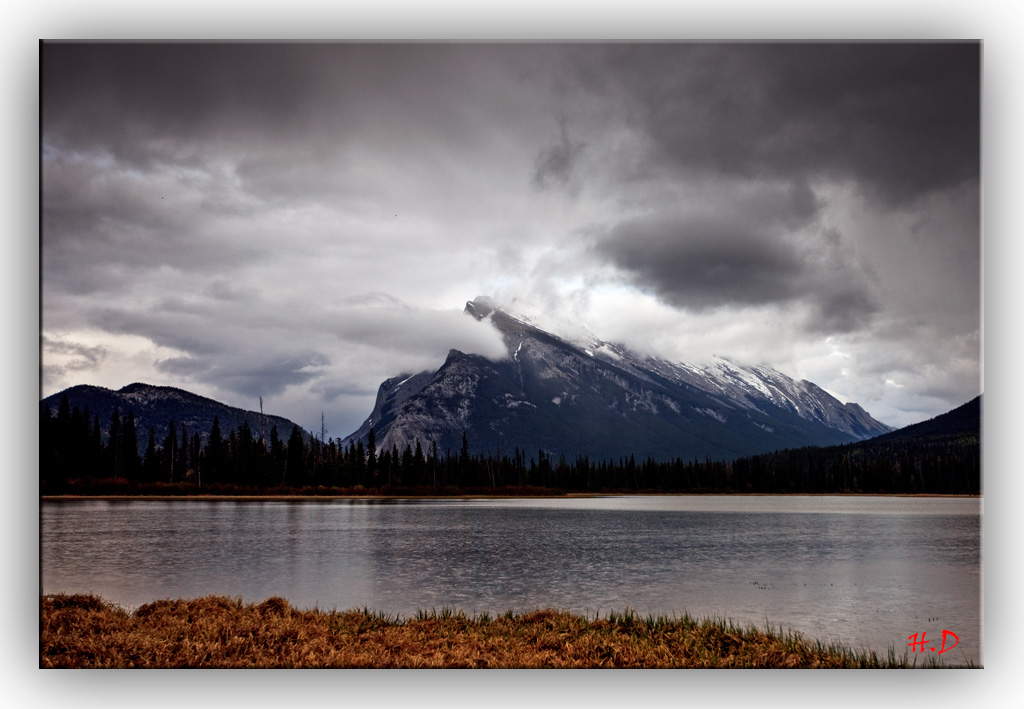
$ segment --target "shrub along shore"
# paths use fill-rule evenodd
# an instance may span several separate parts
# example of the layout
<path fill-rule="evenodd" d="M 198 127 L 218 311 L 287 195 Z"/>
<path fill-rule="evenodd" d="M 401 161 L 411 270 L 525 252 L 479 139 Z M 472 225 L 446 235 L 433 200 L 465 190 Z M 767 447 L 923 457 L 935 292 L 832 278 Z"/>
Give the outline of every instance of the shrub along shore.
<path fill-rule="evenodd" d="M 725 620 L 684 617 L 641 617 L 630 611 L 594 618 L 549 609 L 519 614 L 469 616 L 455 610 L 422 611 L 407 620 L 364 609 L 343 611 L 299 610 L 277 597 L 256 604 L 218 595 L 189 600 L 157 600 L 130 612 L 91 595 L 49 595 L 41 598 L 41 668 L 903 668 L 916 666 L 916 660 L 890 652 L 886 657 L 806 640 L 794 633 L 737 626 Z"/>

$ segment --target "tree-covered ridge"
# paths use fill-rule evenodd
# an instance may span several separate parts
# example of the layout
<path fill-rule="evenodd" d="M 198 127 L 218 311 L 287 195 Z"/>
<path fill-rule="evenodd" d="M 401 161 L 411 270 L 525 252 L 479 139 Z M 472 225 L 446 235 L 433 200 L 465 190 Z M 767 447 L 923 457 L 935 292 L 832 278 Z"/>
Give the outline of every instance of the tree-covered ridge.
<path fill-rule="evenodd" d="M 116 390 L 90 385 L 77 385 L 43 399 L 43 405 L 48 406 L 53 415 L 57 414 L 61 400 L 66 396 L 72 407 L 87 408 L 100 416 L 101 436 L 105 443 L 109 437 L 111 414 L 116 407 L 122 414 L 132 411 L 139 434 L 139 455 L 145 454 L 146 434 L 150 427 L 154 428 L 158 445 L 169 435 L 168 423 L 174 421 L 179 433 L 182 425 L 190 432 L 198 432 L 205 446 L 214 418 L 218 418 L 220 426 L 225 433 L 232 428 L 239 429 L 245 421 L 257 432 L 262 431 L 264 438 L 268 437 L 270 428 L 276 425 L 283 435 L 296 424 L 283 417 L 239 408 L 177 388 L 139 383 L 134 383 Z"/>
<path fill-rule="evenodd" d="M 285 440 L 274 425 L 265 438 L 246 421 L 224 434 L 217 417 L 206 435 L 170 420 L 163 440 L 157 440 L 154 427 L 139 433 L 133 412 L 114 411 L 108 426 L 110 434 L 104 442 L 99 417 L 71 405 L 64 395 L 55 415 L 44 404 L 40 413 L 41 493 L 210 494 L 224 493 L 373 494 L 457 494 L 461 492 L 504 492 L 851 493 L 903 493 L 976 494 L 980 492 L 980 397 L 943 416 L 872 440 L 839 446 L 800 448 L 741 458 L 728 462 L 707 460 L 638 461 L 632 456 L 599 461 L 582 455 L 571 461 L 516 449 L 502 456 L 470 455 L 466 435 L 458 451 L 439 451 L 435 442 L 378 451 L 372 429 L 367 446 L 360 441 L 343 446 L 337 441 L 309 435 L 294 426 Z M 142 456 L 138 452 L 140 435 L 146 442 Z"/>
<path fill-rule="evenodd" d="M 872 439 L 873 444 L 915 440 L 939 440 L 947 436 L 958 436 L 979 437 L 981 426 L 981 395 L 972 400 L 944 414 Z"/>

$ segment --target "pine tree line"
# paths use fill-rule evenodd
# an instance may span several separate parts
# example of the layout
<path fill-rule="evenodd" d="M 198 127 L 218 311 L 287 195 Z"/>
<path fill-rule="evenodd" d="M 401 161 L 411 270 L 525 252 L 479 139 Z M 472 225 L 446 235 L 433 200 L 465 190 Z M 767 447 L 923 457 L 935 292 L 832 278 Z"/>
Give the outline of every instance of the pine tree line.
<path fill-rule="evenodd" d="M 99 417 L 70 405 L 64 396 L 55 416 L 43 405 L 40 420 L 41 492 L 145 493 L 408 494 L 611 492 L 741 493 L 865 493 L 976 494 L 980 492 L 980 449 L 977 435 L 946 435 L 911 441 L 883 439 L 839 446 L 785 450 L 727 461 L 699 460 L 660 462 L 650 458 L 638 462 L 633 456 L 598 461 L 582 455 L 571 461 L 540 451 L 531 454 L 518 448 L 503 456 L 471 456 L 465 433 L 459 450 L 439 452 L 436 441 L 378 450 L 372 428 L 366 446 L 360 440 L 344 445 L 332 438 L 305 436 L 296 425 L 285 442 L 274 425 L 266 439 L 246 422 L 224 435 L 216 418 L 203 444 L 200 433 L 170 420 L 167 435 L 159 442 L 151 427 L 142 456 L 133 413 L 114 410 L 104 442 Z"/>

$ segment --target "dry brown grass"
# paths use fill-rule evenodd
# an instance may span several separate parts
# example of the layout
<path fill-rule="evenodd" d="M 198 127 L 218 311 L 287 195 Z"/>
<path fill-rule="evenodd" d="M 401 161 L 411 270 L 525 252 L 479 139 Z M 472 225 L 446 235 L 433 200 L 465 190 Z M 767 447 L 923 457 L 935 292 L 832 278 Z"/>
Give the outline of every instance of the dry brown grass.
<path fill-rule="evenodd" d="M 643 618 L 628 612 L 597 619 L 551 610 L 471 618 L 457 611 L 421 612 L 404 621 L 362 609 L 343 612 L 293 609 L 285 599 L 271 598 L 258 604 L 244 604 L 239 600 L 215 596 L 189 600 L 158 600 L 129 613 L 92 596 L 56 595 L 41 598 L 41 668 L 663 668 L 794 668 L 903 667 L 907 660 L 852 652 L 842 647 L 808 643 L 794 635 L 739 628 L 727 622 L 684 618 Z"/>

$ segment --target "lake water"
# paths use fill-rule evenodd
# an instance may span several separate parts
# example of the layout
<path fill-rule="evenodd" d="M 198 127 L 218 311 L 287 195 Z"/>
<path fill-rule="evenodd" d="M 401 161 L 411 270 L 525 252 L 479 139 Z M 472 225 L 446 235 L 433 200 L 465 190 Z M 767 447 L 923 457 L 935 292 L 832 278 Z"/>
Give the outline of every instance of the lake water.
<path fill-rule="evenodd" d="M 944 629 L 959 636 L 958 646 L 938 659 L 960 664 L 967 658 L 982 663 L 980 527 L 982 500 L 961 498 L 738 496 L 627 497 L 561 499 L 250 502 L 106 501 L 44 502 L 41 506 L 41 592 L 92 593 L 130 608 L 155 599 L 222 594 L 254 601 L 281 595 L 300 608 L 342 609 L 365 607 L 407 617 L 419 609 L 453 607 L 472 613 L 553 607 L 592 615 L 631 608 L 642 614 L 719 616 L 745 624 L 784 626 L 812 637 L 885 653 L 891 645 L 902 655 L 913 633 L 927 633 L 928 646 L 910 656 L 938 656 Z"/>

